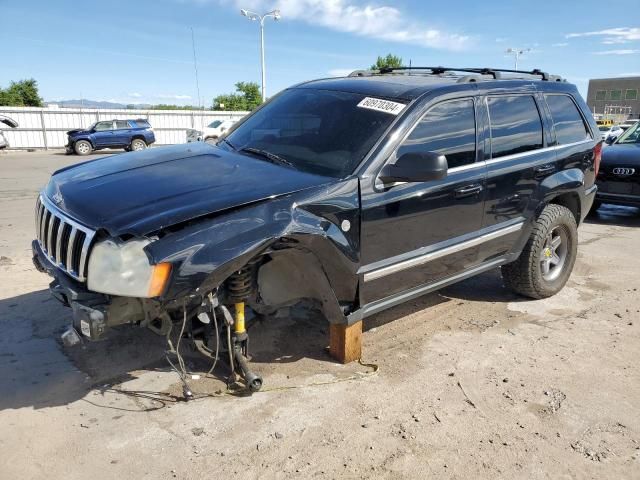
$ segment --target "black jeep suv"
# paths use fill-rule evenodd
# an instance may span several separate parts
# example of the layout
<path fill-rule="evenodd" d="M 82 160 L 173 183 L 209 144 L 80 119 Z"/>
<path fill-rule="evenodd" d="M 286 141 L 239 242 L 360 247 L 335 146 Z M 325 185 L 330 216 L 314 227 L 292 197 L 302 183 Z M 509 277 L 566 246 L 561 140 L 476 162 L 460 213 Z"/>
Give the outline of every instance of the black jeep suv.
<path fill-rule="evenodd" d="M 73 326 L 91 340 L 101 338 L 110 327 L 126 323 L 141 325 L 166 334 L 175 322 L 212 353 L 214 343 L 228 348 L 230 361 L 254 389 L 260 386 L 246 364 L 245 305 L 251 308 L 248 321 L 304 299 L 315 303 L 336 331 L 343 332 L 373 313 L 499 266 L 507 286 L 526 296 L 540 299 L 557 293 L 566 283 L 577 257 L 577 227 L 592 206 L 601 148 L 600 133 L 576 87 L 546 73 L 437 67 L 354 72 L 350 77 L 306 82 L 282 91 L 233 127 L 217 146 L 191 144 L 129 153 L 65 168 L 56 172 L 36 201 L 37 238 L 32 245 L 36 266 L 53 276 L 52 295 L 73 308 Z M 233 329 L 233 343 L 225 340 L 223 325 Z"/>

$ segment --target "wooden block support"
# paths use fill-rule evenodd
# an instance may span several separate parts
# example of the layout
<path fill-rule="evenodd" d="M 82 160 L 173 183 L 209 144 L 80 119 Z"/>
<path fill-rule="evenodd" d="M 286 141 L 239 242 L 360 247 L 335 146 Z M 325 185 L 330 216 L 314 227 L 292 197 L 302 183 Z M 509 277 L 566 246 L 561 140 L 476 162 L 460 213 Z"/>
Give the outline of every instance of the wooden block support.
<path fill-rule="evenodd" d="M 330 353 L 333 358 L 344 364 L 361 359 L 362 350 L 362 320 L 349 326 L 342 324 L 330 324 Z"/>

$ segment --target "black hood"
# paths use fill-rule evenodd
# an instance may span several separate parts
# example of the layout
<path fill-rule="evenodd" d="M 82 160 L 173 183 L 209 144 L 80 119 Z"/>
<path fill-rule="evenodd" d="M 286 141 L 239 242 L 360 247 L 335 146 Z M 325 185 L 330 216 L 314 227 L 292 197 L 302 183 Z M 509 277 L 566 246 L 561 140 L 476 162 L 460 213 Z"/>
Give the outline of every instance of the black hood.
<path fill-rule="evenodd" d="M 614 144 L 610 146 L 607 146 L 602 149 L 602 165 L 611 167 L 616 166 L 640 166 L 640 143 L 631 143 L 627 144 Z"/>
<path fill-rule="evenodd" d="M 92 132 L 88 129 L 73 129 L 75 130 L 70 130 L 65 133 L 68 135 L 72 135 L 80 133 L 90 133 Z"/>
<path fill-rule="evenodd" d="M 54 173 L 45 191 L 48 198 L 56 202 L 59 208 L 81 223 L 96 229 L 104 228 L 113 236 L 125 234 L 142 235 L 198 217 L 331 182 L 330 178 L 305 173 L 202 143 L 152 149 L 106 157 L 65 168 Z"/>

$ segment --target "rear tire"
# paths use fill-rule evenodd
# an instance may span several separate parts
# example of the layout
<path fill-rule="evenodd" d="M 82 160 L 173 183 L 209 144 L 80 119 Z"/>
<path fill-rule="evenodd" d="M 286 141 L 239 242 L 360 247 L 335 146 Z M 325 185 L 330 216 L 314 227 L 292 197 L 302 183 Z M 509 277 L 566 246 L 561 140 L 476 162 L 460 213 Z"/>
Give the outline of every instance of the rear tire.
<path fill-rule="evenodd" d="M 93 148 L 90 142 L 86 140 L 79 140 L 75 142 L 74 149 L 75 153 L 79 155 L 84 156 L 90 154 L 93 150 Z"/>
<path fill-rule="evenodd" d="M 564 206 L 549 204 L 543 210 L 535 223 L 531 236 L 517 260 L 501 267 L 502 275 L 505 286 L 522 295 L 536 299 L 546 298 L 554 295 L 562 289 L 570 277 L 577 255 L 578 238 L 576 221 L 572 212 Z"/>
<path fill-rule="evenodd" d="M 130 147 L 130 151 L 139 151 L 143 150 L 147 148 L 147 145 L 145 141 L 141 139 L 137 138 L 132 140 Z"/>
<path fill-rule="evenodd" d="M 205 143 L 209 144 L 210 145 L 216 145 L 218 140 L 218 138 L 216 137 L 209 137 L 205 139 Z"/>

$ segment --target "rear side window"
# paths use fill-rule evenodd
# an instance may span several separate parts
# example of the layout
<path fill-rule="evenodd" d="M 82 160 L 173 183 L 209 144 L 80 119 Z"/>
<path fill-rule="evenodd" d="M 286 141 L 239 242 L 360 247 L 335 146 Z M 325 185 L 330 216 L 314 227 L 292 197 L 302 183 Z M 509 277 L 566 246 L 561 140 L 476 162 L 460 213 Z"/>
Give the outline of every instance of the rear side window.
<path fill-rule="evenodd" d="M 476 161 L 476 131 L 474 105 L 472 99 L 465 99 L 446 102 L 436 105 L 426 113 L 398 150 L 398 156 L 411 152 L 425 152 L 430 151 L 445 154 L 450 169 L 472 163 Z"/>
<path fill-rule="evenodd" d="M 126 129 L 130 128 L 128 122 L 123 120 L 116 120 L 116 129 Z"/>
<path fill-rule="evenodd" d="M 95 126 L 95 130 L 97 131 L 101 131 L 112 130 L 113 128 L 113 122 L 111 121 L 107 121 L 103 122 L 98 122 Z"/>
<path fill-rule="evenodd" d="M 563 145 L 592 138 L 573 100 L 568 95 L 545 95 L 545 99 L 550 109 L 556 135 L 556 140 L 559 145 Z"/>
<path fill-rule="evenodd" d="M 144 120 L 136 120 L 130 122 L 134 127 L 135 128 L 150 128 L 150 125 L 148 121 Z"/>
<path fill-rule="evenodd" d="M 492 158 L 521 153 L 541 148 L 543 144 L 543 133 L 541 119 L 533 97 L 526 95 L 512 96 L 491 97 L 487 99 L 491 128 Z"/>

